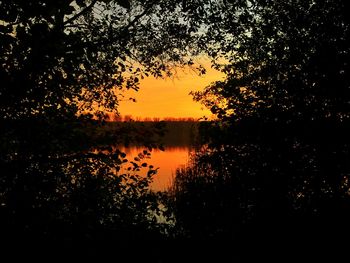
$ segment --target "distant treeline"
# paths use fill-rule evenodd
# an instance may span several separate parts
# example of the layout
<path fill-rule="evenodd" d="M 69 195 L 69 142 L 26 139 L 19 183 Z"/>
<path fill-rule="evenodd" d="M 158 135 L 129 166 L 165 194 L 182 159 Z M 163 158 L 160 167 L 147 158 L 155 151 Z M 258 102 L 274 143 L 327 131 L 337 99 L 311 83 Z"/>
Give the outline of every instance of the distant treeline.
<path fill-rule="evenodd" d="M 169 118 L 169 120 L 149 120 L 145 119 L 141 121 L 111 121 L 106 123 L 98 134 L 104 133 L 109 134 L 120 134 L 120 130 L 128 129 L 128 135 L 134 138 L 131 141 L 138 145 L 137 141 L 142 142 L 147 138 L 158 144 L 160 143 L 166 147 L 188 147 L 198 143 L 200 132 L 199 134 L 200 127 L 210 124 L 212 122 L 204 121 L 199 122 L 199 121 L 189 118 Z M 137 134 L 140 139 L 135 139 L 133 134 Z M 153 131 L 150 133 L 145 131 Z"/>
<path fill-rule="evenodd" d="M 111 122 L 119 122 L 128 121 L 147 122 L 157 122 L 161 121 L 172 122 L 194 122 L 199 120 L 199 119 L 191 117 L 166 117 L 162 118 L 158 117 L 138 117 L 140 116 L 135 117 L 131 115 L 118 115 L 114 113 L 112 114 L 106 114 L 105 116 L 105 120 Z"/>

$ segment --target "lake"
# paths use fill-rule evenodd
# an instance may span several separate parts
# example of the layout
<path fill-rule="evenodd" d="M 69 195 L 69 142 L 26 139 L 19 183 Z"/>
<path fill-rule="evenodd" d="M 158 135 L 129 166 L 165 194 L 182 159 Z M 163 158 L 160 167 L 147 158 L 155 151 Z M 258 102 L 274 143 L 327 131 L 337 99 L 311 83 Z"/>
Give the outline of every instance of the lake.
<path fill-rule="evenodd" d="M 152 165 L 156 168 L 159 168 L 157 174 L 153 178 L 153 182 L 151 185 L 151 189 L 157 191 L 163 191 L 168 189 L 172 182 L 175 175 L 176 169 L 183 167 L 188 163 L 191 146 L 190 145 L 186 146 L 171 146 L 165 147 L 165 152 L 157 149 L 153 149 L 151 153 L 151 158 L 146 162 L 150 165 Z M 121 149 L 127 154 L 127 158 L 132 159 L 138 155 L 144 148 L 133 146 L 127 148 Z M 140 174 L 146 174 L 146 171 Z"/>
<path fill-rule="evenodd" d="M 159 168 L 157 173 L 153 178 L 153 182 L 151 186 L 151 190 L 162 191 L 167 190 L 171 184 L 176 173 L 176 169 L 184 166 L 188 163 L 191 150 L 196 143 L 196 137 L 198 136 L 199 128 L 199 122 L 191 121 L 167 121 L 161 123 L 164 127 L 164 132 L 163 136 L 156 135 L 156 141 L 163 145 L 166 150 L 162 151 L 156 148 L 152 149 L 150 159 L 145 160 L 148 165 L 153 165 L 154 168 Z M 117 133 L 119 127 L 131 127 L 142 131 L 145 127 L 149 128 L 158 124 L 153 122 L 125 122 L 123 123 L 108 123 L 106 129 L 108 131 L 112 133 Z M 114 146 L 126 154 L 127 160 L 132 160 L 145 150 L 145 147 L 135 144 L 130 143 L 128 147 L 120 146 Z M 148 168 L 140 170 L 139 174 L 146 175 Z"/>

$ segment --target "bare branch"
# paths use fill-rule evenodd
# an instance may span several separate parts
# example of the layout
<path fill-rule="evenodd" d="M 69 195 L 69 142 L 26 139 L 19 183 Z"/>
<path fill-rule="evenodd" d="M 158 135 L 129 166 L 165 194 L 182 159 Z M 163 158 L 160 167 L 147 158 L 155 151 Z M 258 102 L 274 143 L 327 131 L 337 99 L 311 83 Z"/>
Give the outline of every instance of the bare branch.
<path fill-rule="evenodd" d="M 78 13 L 73 16 L 64 22 L 63 25 L 66 25 L 72 22 L 78 18 L 83 15 L 90 10 L 91 10 L 98 0 L 93 0 L 91 3 Z"/>

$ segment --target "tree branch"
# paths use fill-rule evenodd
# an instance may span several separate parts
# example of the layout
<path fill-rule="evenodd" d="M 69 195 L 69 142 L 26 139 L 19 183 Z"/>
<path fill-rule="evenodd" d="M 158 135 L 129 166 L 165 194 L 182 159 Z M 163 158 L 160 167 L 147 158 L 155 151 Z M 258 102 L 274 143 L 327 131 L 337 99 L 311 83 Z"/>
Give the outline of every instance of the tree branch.
<path fill-rule="evenodd" d="M 148 4 L 142 12 L 133 18 L 118 34 L 114 36 L 109 38 L 108 41 L 109 42 L 111 42 L 118 39 L 121 35 L 126 32 L 133 26 L 143 17 L 148 13 L 148 12 L 154 5 L 157 1 L 152 1 L 148 3 Z M 105 40 L 102 44 L 106 44 Z"/>
<path fill-rule="evenodd" d="M 83 15 L 90 10 L 91 10 L 98 0 L 93 0 L 91 3 L 78 13 L 76 14 L 75 15 L 64 22 L 63 25 L 66 25 L 72 22 L 78 18 Z"/>
<path fill-rule="evenodd" d="M 156 1 L 153 1 L 151 2 L 147 5 L 143 11 L 143 12 L 136 16 L 134 18 L 127 26 L 126 29 L 129 29 L 131 27 L 141 18 L 152 8 Z"/>

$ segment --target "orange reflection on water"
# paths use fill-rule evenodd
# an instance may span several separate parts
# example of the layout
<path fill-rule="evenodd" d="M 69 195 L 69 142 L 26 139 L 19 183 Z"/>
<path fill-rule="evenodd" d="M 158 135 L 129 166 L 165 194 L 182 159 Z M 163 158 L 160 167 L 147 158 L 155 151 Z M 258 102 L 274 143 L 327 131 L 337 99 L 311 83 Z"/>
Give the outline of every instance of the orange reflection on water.
<path fill-rule="evenodd" d="M 146 162 L 150 165 L 152 165 L 156 168 L 159 167 L 157 174 L 153 178 L 153 182 L 151 185 L 151 189 L 157 191 L 163 191 L 168 189 L 172 182 L 177 168 L 185 166 L 188 162 L 190 149 L 189 147 L 166 147 L 165 151 L 161 151 L 154 148 L 151 153 L 151 158 Z M 127 154 L 127 158 L 132 158 L 137 157 L 138 153 L 142 152 L 143 148 L 137 147 L 129 147 L 121 150 Z"/>

